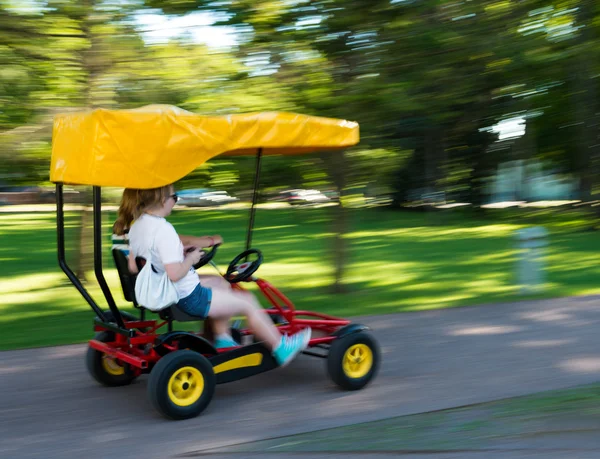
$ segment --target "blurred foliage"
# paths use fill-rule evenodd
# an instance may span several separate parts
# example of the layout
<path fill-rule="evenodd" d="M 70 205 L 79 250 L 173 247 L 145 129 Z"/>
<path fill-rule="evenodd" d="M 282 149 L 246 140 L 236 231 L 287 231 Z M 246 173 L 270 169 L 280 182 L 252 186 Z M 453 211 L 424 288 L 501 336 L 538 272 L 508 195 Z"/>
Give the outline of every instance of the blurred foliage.
<path fill-rule="evenodd" d="M 448 200 L 468 200 L 476 204 L 483 202 L 486 183 L 502 161 L 539 159 L 552 171 L 579 178 L 579 197 L 589 199 L 597 192 L 600 154 L 598 94 L 600 5 L 592 0 L 485 0 L 474 2 L 451 0 L 233 0 L 63 0 L 21 2 L 0 0 L 0 181 L 9 184 L 38 183 L 47 179 L 52 117 L 57 112 L 94 107 L 125 108 L 154 103 L 172 104 L 195 112 L 207 114 L 273 110 L 286 110 L 356 120 L 361 124 L 361 145 L 346 154 L 346 187 L 373 193 L 392 193 L 398 206 L 410 200 L 416 190 L 443 191 Z M 135 18 L 142 12 L 178 16 L 210 12 L 216 25 L 235 29 L 237 45 L 227 48 L 208 48 L 186 33 L 162 42 L 148 42 Z M 320 156 L 266 161 L 262 182 L 267 187 L 330 187 L 334 185 Z M 251 186 L 253 163 L 249 158 L 215 162 L 198 170 L 183 182 L 242 191 Z M 502 120 L 525 119 L 525 135 L 500 142 L 492 128 Z"/>

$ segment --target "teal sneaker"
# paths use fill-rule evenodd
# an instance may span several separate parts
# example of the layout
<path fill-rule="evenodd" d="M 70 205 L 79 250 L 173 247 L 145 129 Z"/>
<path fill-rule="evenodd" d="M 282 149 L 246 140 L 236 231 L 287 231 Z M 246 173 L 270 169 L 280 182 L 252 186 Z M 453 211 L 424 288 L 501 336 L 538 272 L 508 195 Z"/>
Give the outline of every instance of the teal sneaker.
<path fill-rule="evenodd" d="M 273 355 L 278 364 L 282 367 L 288 364 L 302 351 L 307 347 L 311 337 L 311 328 L 309 327 L 291 336 L 284 335 L 281 340 L 281 341 L 277 348 L 273 351 Z"/>
<path fill-rule="evenodd" d="M 218 349 L 237 347 L 241 345 L 235 341 L 231 336 L 218 336 L 215 340 L 215 347 Z"/>

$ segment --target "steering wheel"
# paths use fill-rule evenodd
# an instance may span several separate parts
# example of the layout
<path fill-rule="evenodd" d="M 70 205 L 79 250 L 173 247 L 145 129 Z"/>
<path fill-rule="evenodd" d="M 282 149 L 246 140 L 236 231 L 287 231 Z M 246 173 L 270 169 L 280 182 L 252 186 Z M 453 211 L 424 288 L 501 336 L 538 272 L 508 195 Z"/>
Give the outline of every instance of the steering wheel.
<path fill-rule="evenodd" d="M 204 256 L 195 264 L 193 266 L 194 269 L 198 269 L 203 266 L 210 262 L 214 257 L 220 244 L 215 244 L 210 251 L 206 252 Z M 185 252 L 193 251 L 194 249 L 195 248 L 190 248 Z"/>
<path fill-rule="evenodd" d="M 224 277 L 231 283 L 236 283 L 249 280 L 251 276 L 255 273 L 260 266 L 263 260 L 262 253 L 257 249 L 250 249 L 243 252 L 233 259 L 228 267 Z M 253 261 L 244 263 L 237 265 L 241 260 L 253 254 L 257 255 L 257 259 Z"/>

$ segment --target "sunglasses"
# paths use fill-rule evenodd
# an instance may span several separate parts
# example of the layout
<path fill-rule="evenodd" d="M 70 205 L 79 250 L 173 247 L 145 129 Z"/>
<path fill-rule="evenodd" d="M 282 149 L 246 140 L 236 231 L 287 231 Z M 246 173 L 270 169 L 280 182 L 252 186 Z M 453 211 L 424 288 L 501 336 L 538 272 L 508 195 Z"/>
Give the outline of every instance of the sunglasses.
<path fill-rule="evenodd" d="M 168 197 L 173 199 L 176 204 L 178 200 L 178 195 L 175 193 L 171 195 Z"/>

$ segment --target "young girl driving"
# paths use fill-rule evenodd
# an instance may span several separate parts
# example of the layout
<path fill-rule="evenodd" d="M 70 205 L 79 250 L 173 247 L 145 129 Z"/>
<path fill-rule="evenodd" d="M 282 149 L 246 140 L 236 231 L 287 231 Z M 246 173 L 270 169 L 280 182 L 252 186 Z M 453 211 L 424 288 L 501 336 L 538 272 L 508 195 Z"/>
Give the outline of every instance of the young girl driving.
<path fill-rule="evenodd" d="M 309 327 L 291 336 L 282 335 L 262 308 L 252 293 L 233 290 L 228 282 L 220 276 L 199 276 L 192 267 L 202 258 L 201 248 L 223 243 L 221 236 L 210 236 L 198 237 L 178 235 L 175 228 L 166 220 L 178 199 L 172 184 L 158 188 L 150 189 L 125 189 L 113 230 L 116 235 L 123 235 L 129 228 L 129 270 L 135 274 L 138 270 L 135 259 L 141 257 L 153 260 L 153 268 L 160 273 L 165 272 L 177 289 L 179 300 L 176 306 L 189 315 L 197 317 L 201 320 L 208 317 L 212 319 L 216 338 L 215 346 L 219 348 L 238 346 L 229 333 L 229 319 L 237 314 L 245 316 L 252 331 L 271 350 L 274 357 L 280 366 L 286 365 L 307 347 L 311 334 Z"/>

